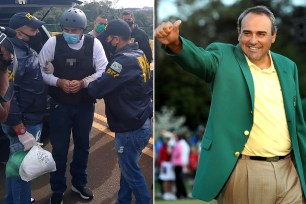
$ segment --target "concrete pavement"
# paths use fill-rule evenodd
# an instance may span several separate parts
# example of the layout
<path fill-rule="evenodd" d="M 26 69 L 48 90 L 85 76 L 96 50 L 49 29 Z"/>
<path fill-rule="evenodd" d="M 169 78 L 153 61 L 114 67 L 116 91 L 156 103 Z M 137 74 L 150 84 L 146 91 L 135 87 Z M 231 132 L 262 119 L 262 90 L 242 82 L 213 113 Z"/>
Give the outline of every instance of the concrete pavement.
<path fill-rule="evenodd" d="M 114 147 L 114 133 L 107 128 L 105 115 L 104 114 L 104 107 L 103 100 L 97 102 L 93 126 L 92 129 L 90 143 L 91 147 L 88 168 L 88 185 L 93 191 L 95 195 L 94 199 L 90 201 L 84 201 L 75 193 L 71 191 L 71 184 L 70 182 L 71 178 L 69 172 L 69 165 L 67 165 L 67 183 L 68 187 L 65 193 L 64 200 L 64 204 L 86 203 L 97 204 L 113 204 L 116 202 L 117 194 L 119 187 L 120 172 Z M 32 195 L 35 199 L 37 204 L 48 204 L 51 193 L 49 182 L 49 173 L 36 179 L 32 183 Z M 148 188 L 152 195 L 153 175 L 153 141 L 151 138 L 148 145 L 144 150 L 140 160 L 140 165 L 145 176 L 148 186 Z M 5 188 L 4 182 L 5 174 L 5 164 L 0 162 L 0 203 L 3 203 L 3 199 Z M 71 161 L 73 149 L 73 145 L 71 142 L 68 156 L 69 160 L 67 161 Z M 44 148 L 50 151 L 51 147 L 50 142 L 46 140 Z"/>

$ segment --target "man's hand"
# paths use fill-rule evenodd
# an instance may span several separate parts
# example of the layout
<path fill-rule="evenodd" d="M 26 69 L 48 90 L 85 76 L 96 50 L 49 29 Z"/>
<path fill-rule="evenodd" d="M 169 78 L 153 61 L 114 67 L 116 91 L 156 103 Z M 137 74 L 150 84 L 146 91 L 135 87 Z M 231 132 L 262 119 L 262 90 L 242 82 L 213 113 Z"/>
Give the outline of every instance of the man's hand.
<path fill-rule="evenodd" d="M 65 79 L 58 79 L 56 83 L 57 86 L 61 88 L 64 92 L 69 93 L 70 93 L 70 81 Z"/>
<path fill-rule="evenodd" d="M 182 47 L 182 43 L 179 37 L 179 27 L 182 21 L 181 20 L 177 20 L 174 24 L 170 22 L 164 22 L 155 29 L 155 35 L 158 40 L 163 44 L 167 46 L 173 53 L 177 54 L 181 51 Z"/>
<path fill-rule="evenodd" d="M 44 68 L 43 66 L 43 71 L 47 74 L 53 74 L 54 72 L 54 67 L 52 63 L 50 62 L 46 62 Z"/>
<path fill-rule="evenodd" d="M 87 77 L 83 79 L 82 79 L 84 86 L 84 88 L 87 88 L 89 84 L 90 83 L 95 80 L 95 78 L 91 76 L 89 76 Z"/>
<path fill-rule="evenodd" d="M 19 135 L 18 136 L 19 141 L 23 144 L 24 148 L 24 151 L 26 151 L 30 149 L 35 145 L 36 145 L 36 141 L 34 136 L 28 132 L 27 131 L 23 134 Z"/>
<path fill-rule="evenodd" d="M 84 84 L 82 80 L 74 80 L 70 81 L 70 86 L 69 84 L 70 88 L 68 89 L 70 89 L 70 93 L 76 93 L 82 89 L 83 87 L 84 89 Z"/>
<path fill-rule="evenodd" d="M 70 80 L 62 79 L 58 79 L 56 85 L 61 88 L 64 92 L 69 93 L 76 93 L 82 89 L 83 87 L 84 89 L 84 84 L 83 80 Z"/>

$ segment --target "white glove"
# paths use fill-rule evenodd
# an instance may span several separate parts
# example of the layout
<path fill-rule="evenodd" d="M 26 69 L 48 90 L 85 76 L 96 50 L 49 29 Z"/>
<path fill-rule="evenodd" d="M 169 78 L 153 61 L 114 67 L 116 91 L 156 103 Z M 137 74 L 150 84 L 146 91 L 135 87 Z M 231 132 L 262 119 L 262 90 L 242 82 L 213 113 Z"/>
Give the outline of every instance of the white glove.
<path fill-rule="evenodd" d="M 87 88 L 90 82 L 94 81 L 96 79 L 94 77 L 90 76 L 87 77 L 82 80 L 84 84 L 84 88 Z"/>
<path fill-rule="evenodd" d="M 45 67 L 43 67 L 43 69 L 44 73 L 49 74 L 53 74 L 54 72 L 54 67 L 52 63 L 50 62 L 46 62 Z"/>
<path fill-rule="evenodd" d="M 26 151 L 30 149 L 35 145 L 36 145 L 36 141 L 34 136 L 30 133 L 26 131 L 24 134 L 20 135 L 18 135 L 18 138 L 20 142 L 24 145 L 24 151 Z"/>

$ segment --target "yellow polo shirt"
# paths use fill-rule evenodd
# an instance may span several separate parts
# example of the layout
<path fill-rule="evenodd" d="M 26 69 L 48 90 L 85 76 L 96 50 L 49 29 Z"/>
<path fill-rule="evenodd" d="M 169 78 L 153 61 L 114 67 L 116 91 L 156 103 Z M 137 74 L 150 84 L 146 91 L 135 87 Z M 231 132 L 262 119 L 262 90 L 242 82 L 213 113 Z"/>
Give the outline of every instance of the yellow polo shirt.
<path fill-rule="evenodd" d="M 254 118 L 253 125 L 243 151 L 242 154 L 252 156 L 260 156 L 265 157 L 282 156 L 287 155 L 291 150 L 291 144 L 285 112 L 282 93 L 277 73 L 276 71 L 270 53 L 271 66 L 266 69 L 261 69 L 246 58 L 251 71 L 254 83 L 255 91 L 254 114 Z"/>

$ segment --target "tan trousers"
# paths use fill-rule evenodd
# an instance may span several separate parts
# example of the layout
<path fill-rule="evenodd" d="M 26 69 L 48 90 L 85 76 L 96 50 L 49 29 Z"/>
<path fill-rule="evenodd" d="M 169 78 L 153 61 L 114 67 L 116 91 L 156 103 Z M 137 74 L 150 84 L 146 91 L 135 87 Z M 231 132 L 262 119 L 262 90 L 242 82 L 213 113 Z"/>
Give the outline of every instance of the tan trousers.
<path fill-rule="evenodd" d="M 227 183 L 217 198 L 218 204 L 301 204 L 305 203 L 298 175 L 290 157 L 290 156 L 276 162 L 270 162 L 253 160 L 243 157 L 239 159 L 236 166 Z"/>

